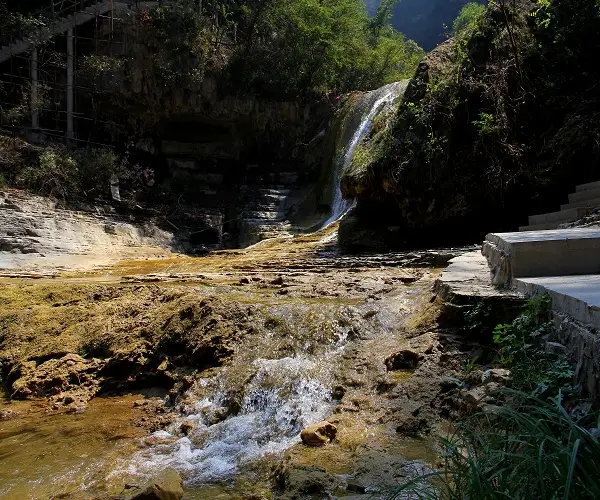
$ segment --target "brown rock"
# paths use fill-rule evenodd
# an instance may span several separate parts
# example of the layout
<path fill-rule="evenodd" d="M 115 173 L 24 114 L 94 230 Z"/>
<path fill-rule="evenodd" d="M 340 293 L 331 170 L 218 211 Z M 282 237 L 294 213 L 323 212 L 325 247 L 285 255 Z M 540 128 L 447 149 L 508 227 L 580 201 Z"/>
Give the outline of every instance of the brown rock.
<path fill-rule="evenodd" d="M 166 469 L 142 487 L 135 487 L 135 491 L 121 497 L 122 500 L 179 500 L 184 496 L 183 485 L 183 481 L 178 472 L 173 469 Z"/>
<path fill-rule="evenodd" d="M 308 446 L 317 447 L 322 446 L 335 439 L 337 432 L 337 427 L 327 421 L 323 421 L 312 425 L 308 427 L 301 432 L 301 438 L 303 443 Z"/>
<path fill-rule="evenodd" d="M 391 355 L 385 359 L 385 364 L 389 372 L 390 371 L 404 369 L 415 369 L 424 357 L 423 355 L 415 351 L 409 349 L 405 349 Z"/>
<path fill-rule="evenodd" d="M 187 436 L 191 433 L 194 428 L 195 427 L 193 423 L 189 421 L 186 421 L 181 424 L 180 429 L 183 434 Z"/>

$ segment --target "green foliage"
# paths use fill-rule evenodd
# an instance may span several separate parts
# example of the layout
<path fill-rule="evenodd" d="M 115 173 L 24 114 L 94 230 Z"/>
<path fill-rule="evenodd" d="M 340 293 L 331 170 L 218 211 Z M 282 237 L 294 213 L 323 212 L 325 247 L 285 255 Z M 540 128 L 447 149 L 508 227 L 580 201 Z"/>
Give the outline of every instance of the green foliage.
<path fill-rule="evenodd" d="M 522 500 L 537 499 L 542 500 L 600 498 L 600 443 L 585 427 L 598 424 L 588 417 L 584 420 L 569 414 L 557 399 L 549 402 L 523 393 L 507 392 L 512 403 L 500 406 L 489 405 L 484 411 L 461 423 L 454 435 L 442 441 L 443 451 L 443 470 L 416 479 L 403 486 L 394 497 L 434 500 L 488 500 L 501 499 Z"/>
<path fill-rule="evenodd" d="M 537 0 L 538 7 L 532 14 L 536 21 L 538 27 L 546 29 L 550 27 L 551 19 L 551 0 Z"/>
<path fill-rule="evenodd" d="M 492 317 L 492 313 L 491 306 L 484 301 L 478 301 L 474 307 L 470 308 L 465 311 L 463 321 L 464 325 L 463 328 L 466 334 L 480 335 L 487 327 Z"/>
<path fill-rule="evenodd" d="M 474 120 L 473 124 L 476 128 L 480 136 L 483 136 L 491 134 L 495 132 L 497 127 L 496 120 L 495 116 L 491 113 L 481 112 L 478 120 Z"/>
<path fill-rule="evenodd" d="M 31 165 L 26 167 L 21 173 L 17 179 L 17 185 L 25 188 L 34 190 L 42 194 L 65 199 L 77 191 L 77 180 L 79 175 L 76 162 L 69 154 L 65 148 L 59 147 L 55 147 L 42 151 L 39 157 L 39 165 Z"/>
<path fill-rule="evenodd" d="M 530 301 L 523 313 L 510 324 L 500 324 L 494 330 L 494 341 L 499 347 L 499 355 L 501 364 L 511 369 L 511 384 L 514 388 L 529 392 L 535 396 L 544 397 L 555 397 L 558 393 L 567 394 L 575 391 L 572 385 L 573 375 L 573 370 L 568 362 L 555 353 L 545 351 L 546 342 L 553 325 L 549 322 L 550 299 L 549 295 L 543 295 Z"/>
<path fill-rule="evenodd" d="M 202 82 L 206 69 L 210 65 L 213 54 L 213 47 L 209 25 L 198 10 L 196 1 L 190 0 L 179 0 L 159 6 L 153 13 L 151 26 L 155 39 L 153 44 L 157 57 L 154 61 L 158 74 L 164 85 L 171 88 L 181 86 L 194 87 Z"/>
<path fill-rule="evenodd" d="M 114 173 L 121 174 L 122 178 L 124 172 L 118 170 L 118 157 L 111 150 L 97 149 L 81 149 L 71 152 L 60 146 L 56 146 L 43 150 L 39 155 L 39 164 L 28 164 L 16 177 L 16 185 L 49 196 L 64 199 L 73 198 L 81 194 L 87 194 L 93 191 L 97 194 L 108 190 L 110 176 Z"/>
<path fill-rule="evenodd" d="M 119 158 L 113 151 L 108 149 L 85 148 L 74 151 L 73 157 L 78 167 L 78 189 L 87 194 L 92 191 L 96 194 L 106 192 L 108 188 L 110 179 L 113 173 L 123 180 L 129 177 L 128 171 L 121 166 L 118 162 Z"/>
<path fill-rule="evenodd" d="M 464 373 L 469 374 L 473 372 L 477 366 L 478 356 L 474 356 L 474 357 L 464 360 L 461 365 L 462 369 Z"/>
<path fill-rule="evenodd" d="M 466 31 L 473 31 L 482 17 L 486 9 L 485 5 L 475 2 L 469 2 L 463 7 L 455 20 L 454 19 L 452 30 L 454 35 L 456 35 Z"/>
<path fill-rule="evenodd" d="M 414 42 L 407 41 L 403 35 L 394 31 L 387 22 L 387 9 L 391 8 L 391 2 L 385 4 L 373 20 L 369 20 L 362 0 L 277 0 L 269 4 L 256 28 L 262 34 L 261 41 L 253 41 L 252 49 L 238 53 L 232 67 L 236 70 L 243 68 L 242 77 L 246 76 L 248 87 L 261 93 L 296 95 L 325 94 L 331 92 L 339 93 L 355 89 L 369 89 L 410 76 L 424 53 Z"/>

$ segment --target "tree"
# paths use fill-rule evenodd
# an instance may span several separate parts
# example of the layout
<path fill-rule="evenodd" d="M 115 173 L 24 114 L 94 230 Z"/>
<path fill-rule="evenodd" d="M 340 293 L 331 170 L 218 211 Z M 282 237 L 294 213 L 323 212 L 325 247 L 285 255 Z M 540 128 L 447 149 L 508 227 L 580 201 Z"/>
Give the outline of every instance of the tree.
<path fill-rule="evenodd" d="M 467 29 L 474 27 L 485 11 L 486 7 L 480 3 L 474 2 L 468 2 L 461 10 L 459 14 L 453 23 L 453 34 L 455 35 Z"/>

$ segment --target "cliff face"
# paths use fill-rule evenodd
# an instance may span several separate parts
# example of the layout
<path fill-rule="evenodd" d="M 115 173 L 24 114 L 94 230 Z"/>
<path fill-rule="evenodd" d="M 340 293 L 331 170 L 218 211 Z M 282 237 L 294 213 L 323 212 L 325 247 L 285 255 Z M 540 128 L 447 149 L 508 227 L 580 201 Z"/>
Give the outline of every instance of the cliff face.
<path fill-rule="evenodd" d="M 478 239 L 486 230 L 514 230 L 530 214 L 551 211 L 575 184 L 600 179 L 600 149 L 596 139 L 599 133 L 600 73 L 593 57 L 600 47 L 600 16 L 594 0 L 580 0 L 576 5 L 566 0 L 557 0 L 547 7 L 539 8 L 533 3 L 500 4 L 490 9 L 477 26 L 457 39 L 440 46 L 422 62 L 406 92 L 404 100 L 384 135 L 370 137 L 370 159 L 343 182 L 345 196 L 358 199 L 357 212 L 344 224 L 368 227 L 375 213 L 385 213 L 386 222 L 379 224 L 386 246 L 414 245 L 418 242 L 452 242 Z"/>

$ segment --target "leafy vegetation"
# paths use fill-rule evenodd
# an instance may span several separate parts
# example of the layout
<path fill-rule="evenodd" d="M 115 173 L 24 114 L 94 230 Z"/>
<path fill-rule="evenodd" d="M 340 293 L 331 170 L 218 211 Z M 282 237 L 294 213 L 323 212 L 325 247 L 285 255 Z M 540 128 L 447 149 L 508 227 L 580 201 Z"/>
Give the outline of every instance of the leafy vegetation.
<path fill-rule="evenodd" d="M 14 184 L 19 187 L 25 188 L 45 195 L 65 200 L 80 195 L 90 195 L 107 194 L 109 186 L 110 177 L 114 174 L 127 176 L 128 170 L 122 168 L 115 153 L 110 150 L 93 148 L 76 150 L 71 152 L 64 147 L 57 146 L 40 150 L 38 157 L 38 162 L 28 162 L 25 167 L 14 173 L 15 177 Z"/>
<path fill-rule="evenodd" d="M 439 471 L 416 479 L 404 485 L 398 495 L 412 494 L 411 498 L 448 500 L 459 499 L 483 500 L 509 498 L 517 500 L 540 499 L 596 498 L 600 496 L 600 442 L 590 429 L 599 425 L 595 415 L 566 408 L 564 400 L 575 393 L 572 386 L 573 372 L 568 362 L 557 353 L 545 349 L 551 326 L 549 322 L 550 296 L 544 295 L 530 301 L 521 315 L 509 324 L 500 324 L 494 330 L 494 339 L 499 348 L 498 355 L 501 364 L 510 369 L 509 388 L 496 394 L 496 401 L 458 424 L 456 432 L 441 442 L 443 463 Z M 475 359 L 466 362 L 462 369 L 467 373 L 473 370 Z"/>
<path fill-rule="evenodd" d="M 471 31 L 476 28 L 477 24 L 486 10 L 485 6 L 476 2 L 468 2 L 461 10 L 459 14 L 453 23 L 452 30 L 454 35 L 457 35 L 467 30 Z"/>
<path fill-rule="evenodd" d="M 492 405 L 461 424 L 454 435 L 443 441 L 443 470 L 419 478 L 403 486 L 395 498 L 406 498 L 410 490 L 411 498 L 433 500 L 491 500 L 495 499 L 528 500 L 533 498 L 543 500 L 594 498 L 600 497 L 600 442 L 586 427 L 597 424 L 589 417 L 581 418 L 568 413 L 558 400 L 548 402 L 525 393 L 508 392 L 512 399 L 512 404 L 502 406 Z"/>
<path fill-rule="evenodd" d="M 529 393 L 536 397 L 556 397 L 559 393 L 563 396 L 575 392 L 572 385 L 573 371 L 568 361 L 555 352 L 547 351 L 546 346 L 547 340 L 552 328 L 549 318 L 550 305 L 551 301 L 549 295 L 543 295 L 529 302 L 525 311 L 511 324 L 502 324 L 497 326 L 494 331 L 494 340 L 500 348 L 499 353 L 501 365 L 511 369 L 511 387 Z"/>
<path fill-rule="evenodd" d="M 437 243 L 441 234 L 471 239 L 484 229 L 510 230 L 523 223 L 525 214 L 551 212 L 556 202 L 576 184 L 593 181 L 600 177 L 600 147 L 596 138 L 599 134 L 600 70 L 594 59 L 600 50 L 600 8 L 596 0 L 543 0 L 538 2 L 500 0 L 493 3 L 480 15 L 481 6 L 465 10 L 456 22 L 457 35 L 427 56 L 408 88 L 404 100 L 386 133 L 378 142 L 379 150 L 359 180 L 347 182 L 347 197 L 380 200 L 384 190 L 387 206 L 395 204 L 398 208 L 397 220 L 405 225 L 404 239 L 410 231 L 412 241 L 435 234 Z M 433 226 L 445 231 L 430 231 Z"/>
<path fill-rule="evenodd" d="M 200 85 L 207 74 L 215 75 L 235 91 L 256 93 L 267 96 L 282 96 L 301 97 L 377 87 L 412 74 L 424 52 L 417 45 L 393 30 L 389 24 L 392 1 L 383 2 L 375 18 L 369 19 L 362 0 L 255 0 L 215 2 L 209 1 L 202 2 L 202 11 L 198 11 L 198 2 L 190 0 L 173 0 L 145 13 L 135 22 L 140 24 L 139 40 L 152 55 L 152 74 L 164 88 L 193 87 Z M 113 71 L 118 64 L 89 65 L 83 69 L 93 78 L 98 71 Z M 139 71 L 139 60 L 135 57 L 128 69 L 129 74 Z"/>

